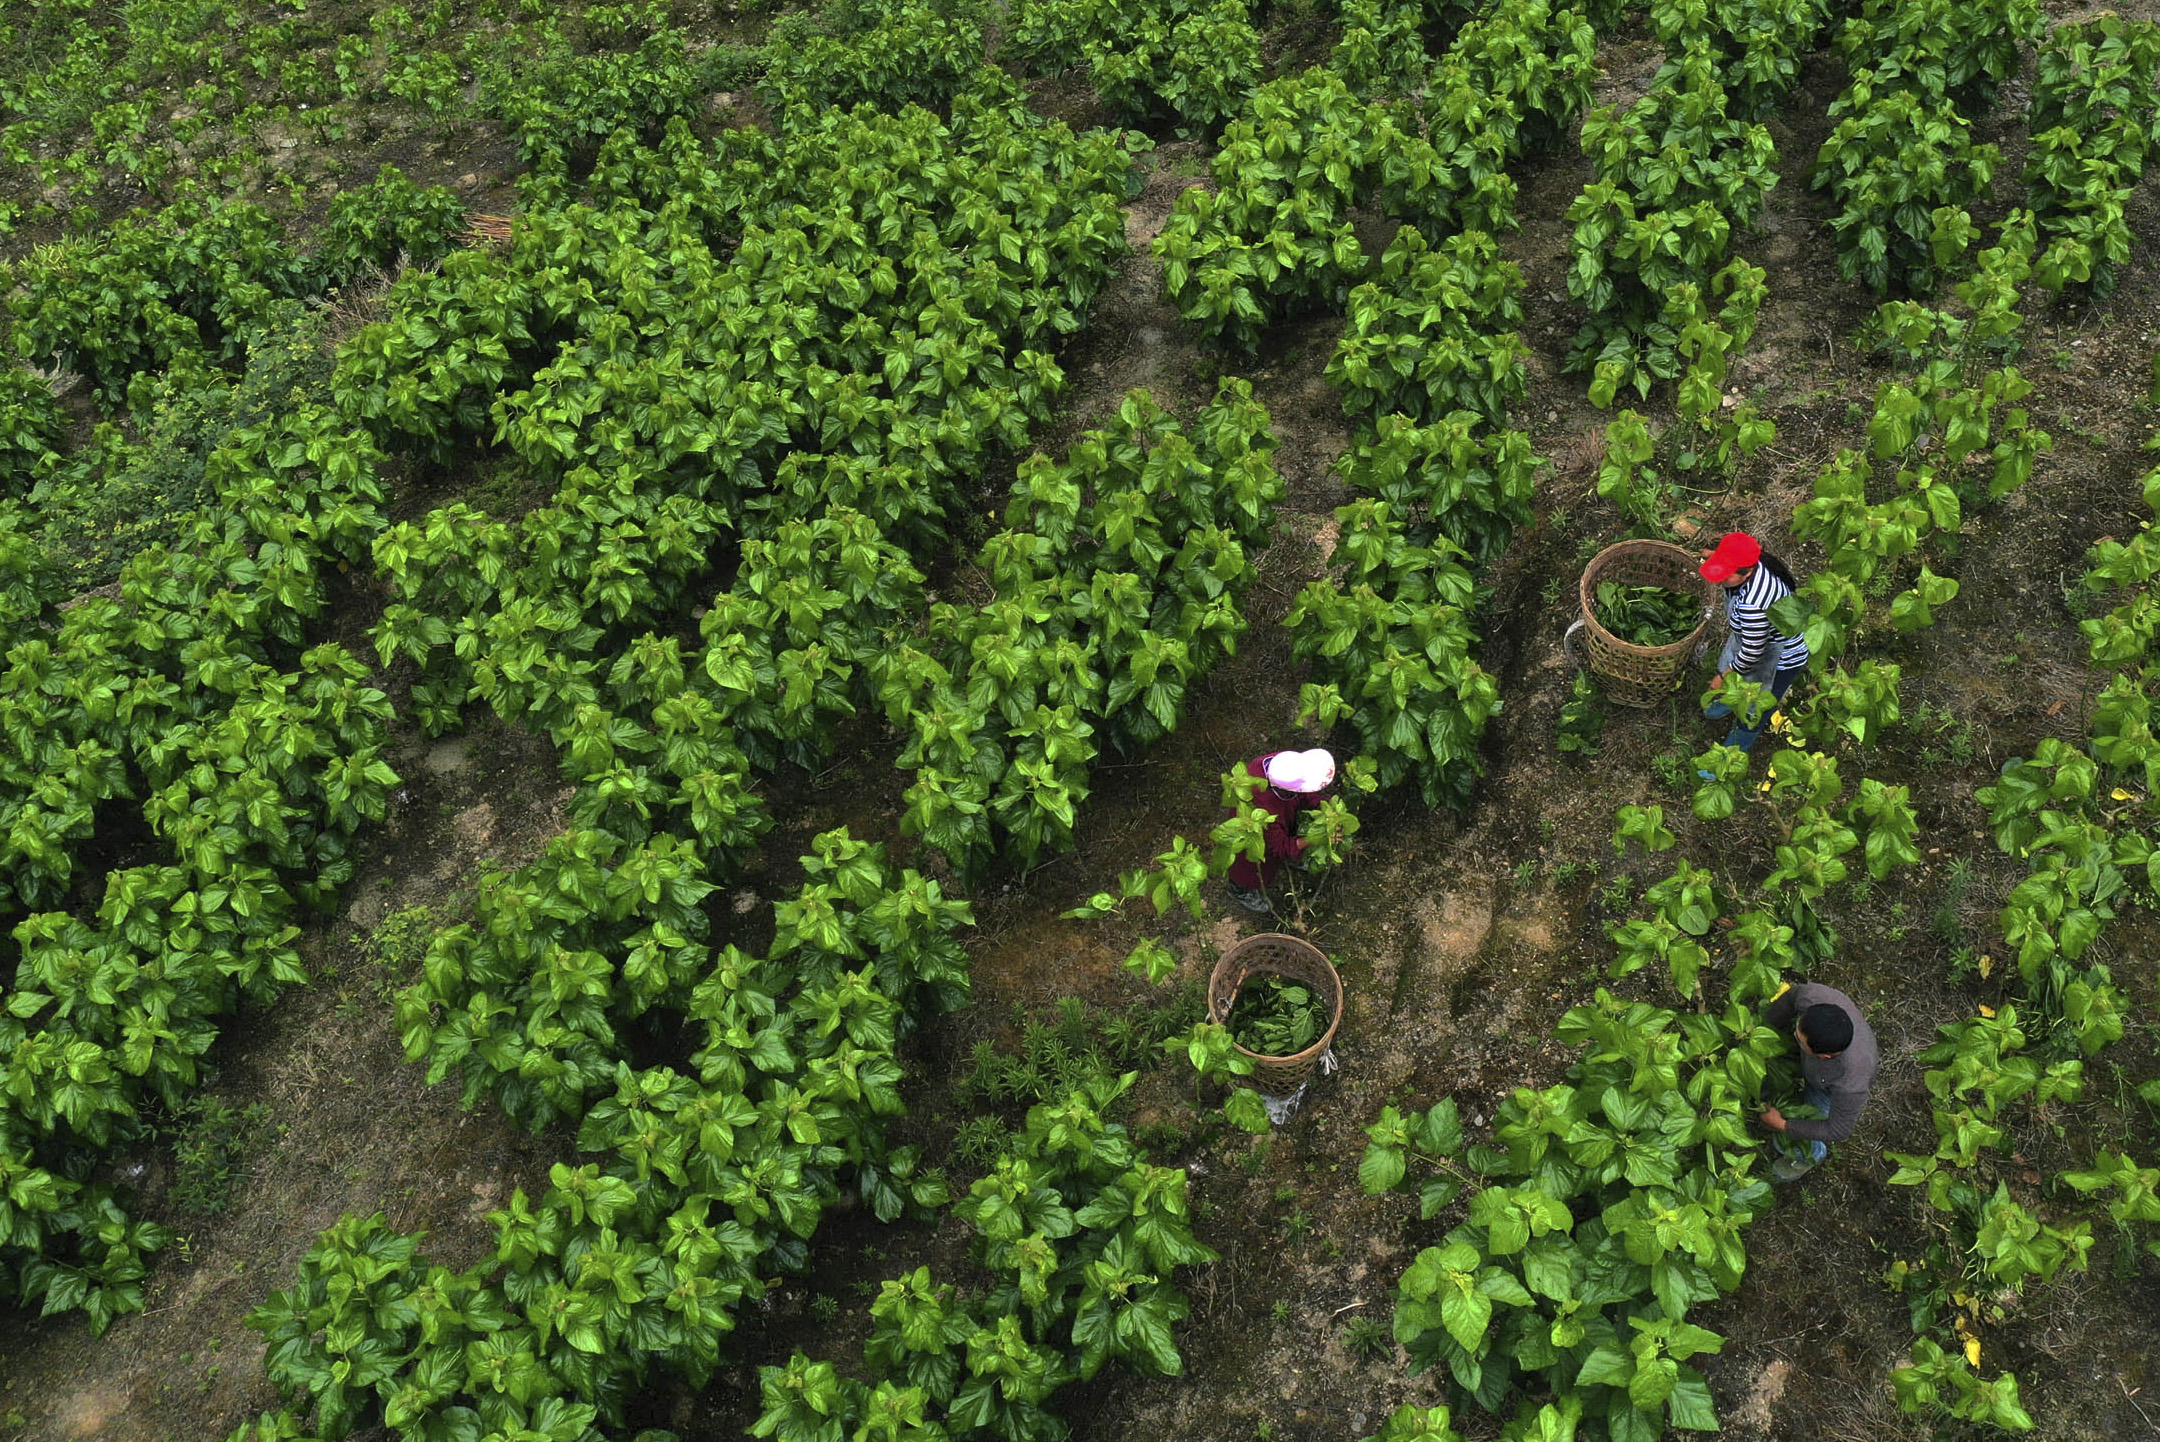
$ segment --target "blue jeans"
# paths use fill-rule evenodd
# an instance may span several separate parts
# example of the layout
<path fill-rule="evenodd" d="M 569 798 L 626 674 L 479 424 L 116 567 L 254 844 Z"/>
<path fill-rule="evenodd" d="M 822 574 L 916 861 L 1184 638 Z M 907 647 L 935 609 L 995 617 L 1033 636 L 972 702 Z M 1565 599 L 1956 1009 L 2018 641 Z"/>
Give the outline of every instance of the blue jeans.
<path fill-rule="evenodd" d="M 1805 1086 L 1802 1099 L 1803 1104 L 1814 1108 L 1825 1117 L 1830 1113 L 1831 1099 L 1827 1092 L 1809 1083 Z M 1827 1144 L 1819 1140 L 1804 1143 L 1810 1158 L 1818 1164 L 1827 1157 Z M 1796 1154 L 1801 1144 L 1795 1140 L 1781 1142 L 1782 1148 L 1789 1154 Z"/>
<path fill-rule="evenodd" d="M 1762 716 L 1752 728 L 1736 721 L 1724 741 L 1724 745 L 1746 752 L 1750 751 L 1767 723 L 1767 716 Z M 1780 669 L 1774 675 L 1769 688 L 1774 699 L 1781 701 L 1806 670 L 1804 666 Z M 1721 702 L 1713 702 L 1703 713 L 1712 720 L 1734 715 L 1732 708 Z"/>

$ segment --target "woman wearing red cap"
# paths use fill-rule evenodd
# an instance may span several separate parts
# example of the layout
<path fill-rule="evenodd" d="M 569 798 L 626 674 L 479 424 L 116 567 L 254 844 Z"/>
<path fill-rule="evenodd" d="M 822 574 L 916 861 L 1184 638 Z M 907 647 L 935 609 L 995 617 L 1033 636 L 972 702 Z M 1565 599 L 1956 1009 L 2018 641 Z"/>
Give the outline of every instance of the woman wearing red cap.
<path fill-rule="evenodd" d="M 1768 611 L 1779 601 L 1795 592 L 1798 583 L 1787 566 L 1744 531 L 1726 534 L 1702 562 L 1700 574 L 1726 590 L 1729 632 L 1711 688 L 1721 688 L 1730 673 L 1767 687 L 1774 698 L 1782 699 L 1806 670 L 1811 658 L 1803 637 L 1782 635 L 1771 622 Z M 1746 752 L 1752 749 L 1766 718 L 1756 717 L 1753 726 L 1737 717 L 1723 744 Z M 1706 715 L 1714 719 L 1734 714 L 1732 708 L 1720 701 L 1706 708 Z"/>
<path fill-rule="evenodd" d="M 1295 863 L 1308 844 L 1295 834 L 1295 821 L 1301 809 L 1318 803 L 1319 797 L 1334 780 L 1335 766 L 1331 753 L 1317 749 L 1267 753 L 1246 763 L 1246 773 L 1269 783 L 1252 794 L 1252 804 L 1266 810 L 1273 818 L 1264 830 L 1265 853 L 1258 864 L 1242 856 L 1230 866 L 1227 876 L 1232 899 L 1250 912 L 1265 913 L 1271 909 L 1263 888 L 1273 883 L 1286 861 Z"/>

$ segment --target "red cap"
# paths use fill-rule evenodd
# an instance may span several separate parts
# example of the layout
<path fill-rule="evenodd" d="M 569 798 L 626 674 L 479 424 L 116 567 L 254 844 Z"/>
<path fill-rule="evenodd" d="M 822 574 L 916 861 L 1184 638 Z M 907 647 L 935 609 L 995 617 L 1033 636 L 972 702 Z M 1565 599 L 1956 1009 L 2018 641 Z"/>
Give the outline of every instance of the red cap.
<path fill-rule="evenodd" d="M 1722 584 L 1738 572 L 1756 564 L 1760 558 L 1762 550 L 1759 542 L 1745 532 L 1733 532 L 1725 535 L 1700 566 L 1700 573 L 1706 580 Z"/>

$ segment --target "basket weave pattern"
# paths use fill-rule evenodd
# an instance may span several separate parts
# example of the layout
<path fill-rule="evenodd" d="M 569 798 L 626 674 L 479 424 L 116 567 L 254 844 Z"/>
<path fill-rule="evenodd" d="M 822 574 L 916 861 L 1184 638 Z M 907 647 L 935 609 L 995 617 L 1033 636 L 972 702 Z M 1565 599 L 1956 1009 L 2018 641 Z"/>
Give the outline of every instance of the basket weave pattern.
<path fill-rule="evenodd" d="M 1208 1018 L 1217 1024 L 1226 1023 L 1239 991 L 1247 979 L 1257 975 L 1276 974 L 1311 988 L 1328 1008 L 1329 1022 L 1325 1032 L 1311 1045 L 1290 1057 L 1267 1057 L 1238 1046 L 1238 1053 L 1254 1062 L 1253 1082 L 1260 1090 L 1279 1097 L 1293 1092 L 1309 1078 L 1331 1045 L 1340 1022 L 1343 1006 L 1343 989 L 1339 975 L 1324 953 L 1305 941 L 1284 934 L 1267 933 L 1247 937 L 1225 953 L 1212 970 L 1208 987 Z"/>
<path fill-rule="evenodd" d="M 1695 650 L 1717 611 L 1718 590 L 1700 576 L 1698 557 L 1679 545 L 1650 538 L 1621 541 L 1599 553 L 1584 571 L 1579 584 L 1579 596 L 1589 668 L 1602 683 L 1608 698 L 1618 704 L 1647 708 L 1661 703 L 1686 673 Z M 1596 587 L 1603 582 L 1655 586 L 1702 602 L 1702 615 L 1696 627 L 1683 640 L 1657 647 L 1638 646 L 1614 635 L 1599 622 L 1594 603 Z"/>

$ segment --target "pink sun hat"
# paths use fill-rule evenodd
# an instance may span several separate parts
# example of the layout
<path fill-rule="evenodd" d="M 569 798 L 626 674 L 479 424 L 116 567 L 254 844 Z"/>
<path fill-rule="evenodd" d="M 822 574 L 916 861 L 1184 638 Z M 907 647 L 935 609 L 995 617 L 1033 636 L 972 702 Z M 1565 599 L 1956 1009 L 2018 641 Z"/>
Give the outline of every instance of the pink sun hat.
<path fill-rule="evenodd" d="M 1308 794 L 1319 792 L 1332 783 L 1335 775 L 1334 759 L 1328 750 L 1316 748 L 1311 750 L 1279 752 L 1268 758 L 1264 765 L 1265 776 L 1271 784 L 1293 793 Z"/>

